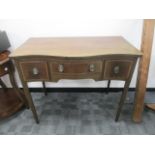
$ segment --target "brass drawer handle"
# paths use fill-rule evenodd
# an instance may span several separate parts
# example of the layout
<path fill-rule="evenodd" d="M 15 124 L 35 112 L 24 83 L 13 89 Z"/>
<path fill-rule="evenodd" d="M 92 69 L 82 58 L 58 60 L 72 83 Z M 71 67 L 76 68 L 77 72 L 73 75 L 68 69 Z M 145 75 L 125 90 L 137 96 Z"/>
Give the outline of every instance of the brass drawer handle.
<path fill-rule="evenodd" d="M 59 64 L 58 69 L 59 72 L 63 72 L 64 70 L 64 66 L 61 64 Z"/>
<path fill-rule="evenodd" d="M 120 67 L 119 66 L 115 66 L 113 71 L 114 71 L 115 74 L 118 74 L 120 71 Z"/>
<path fill-rule="evenodd" d="M 90 72 L 94 72 L 95 70 L 95 65 L 94 64 L 90 64 L 89 68 Z"/>
<path fill-rule="evenodd" d="M 32 70 L 33 75 L 38 75 L 39 73 L 39 71 L 35 66 Z"/>

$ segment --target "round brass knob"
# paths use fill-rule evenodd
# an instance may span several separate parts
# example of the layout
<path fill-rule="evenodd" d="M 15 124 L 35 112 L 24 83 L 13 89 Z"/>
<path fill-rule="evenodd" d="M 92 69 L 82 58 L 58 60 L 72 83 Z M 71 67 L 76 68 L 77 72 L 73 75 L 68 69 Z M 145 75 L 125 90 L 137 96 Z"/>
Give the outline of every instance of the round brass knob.
<path fill-rule="evenodd" d="M 8 71 L 8 67 L 5 67 L 4 70 L 5 71 L 7 72 Z"/>
<path fill-rule="evenodd" d="M 35 66 L 32 70 L 33 75 L 38 75 L 39 73 L 39 71 Z"/>
<path fill-rule="evenodd" d="M 61 64 L 59 64 L 58 69 L 59 72 L 63 72 L 64 70 L 64 66 Z"/>
<path fill-rule="evenodd" d="M 120 72 L 120 67 L 119 66 L 115 66 L 114 69 L 114 73 L 117 74 Z"/>
<path fill-rule="evenodd" d="M 90 72 L 94 72 L 95 70 L 95 65 L 94 64 L 90 64 L 89 68 Z"/>

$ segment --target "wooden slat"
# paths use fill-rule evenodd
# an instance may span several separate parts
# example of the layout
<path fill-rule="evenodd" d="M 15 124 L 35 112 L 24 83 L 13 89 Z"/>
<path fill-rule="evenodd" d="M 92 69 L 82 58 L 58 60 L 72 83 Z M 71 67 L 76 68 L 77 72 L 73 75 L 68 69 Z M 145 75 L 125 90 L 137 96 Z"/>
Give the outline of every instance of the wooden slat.
<path fill-rule="evenodd" d="M 140 61 L 138 73 L 137 83 L 135 99 L 135 105 L 133 115 L 133 120 L 136 122 L 140 122 L 142 119 L 142 114 L 144 106 L 144 99 L 146 90 L 148 75 L 150 61 L 152 48 L 153 38 L 154 34 L 154 30 L 155 20 L 151 19 L 145 19 L 144 22 L 143 31 L 141 47 L 141 52 L 142 50 L 143 55 Z"/>
<path fill-rule="evenodd" d="M 146 108 L 150 109 L 154 111 L 155 111 L 155 103 L 151 104 L 153 103 L 148 103 L 146 106 Z"/>

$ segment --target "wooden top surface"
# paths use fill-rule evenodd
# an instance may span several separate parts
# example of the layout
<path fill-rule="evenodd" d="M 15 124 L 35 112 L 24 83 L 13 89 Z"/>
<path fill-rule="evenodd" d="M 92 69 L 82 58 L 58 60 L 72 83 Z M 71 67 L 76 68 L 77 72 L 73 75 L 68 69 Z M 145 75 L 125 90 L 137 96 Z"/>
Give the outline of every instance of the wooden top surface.
<path fill-rule="evenodd" d="M 11 53 L 10 57 L 31 56 L 45 56 L 64 57 L 88 57 L 92 56 L 113 55 L 134 55 L 138 56 L 142 54 L 142 53 L 129 43 L 122 37 L 118 36 L 114 36 L 116 37 L 78 37 L 58 38 L 31 38 L 29 39 L 22 45 L 13 52 Z"/>

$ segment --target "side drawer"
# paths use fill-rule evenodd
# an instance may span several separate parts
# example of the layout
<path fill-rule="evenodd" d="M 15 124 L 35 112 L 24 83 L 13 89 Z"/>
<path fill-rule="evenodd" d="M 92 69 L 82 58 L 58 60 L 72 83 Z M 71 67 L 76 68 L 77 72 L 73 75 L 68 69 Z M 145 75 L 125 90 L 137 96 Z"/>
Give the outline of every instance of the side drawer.
<path fill-rule="evenodd" d="M 127 80 L 130 74 L 133 63 L 132 59 L 131 61 L 129 60 L 106 60 L 105 63 L 104 77 L 105 81 L 106 79 L 109 80 Z"/>
<path fill-rule="evenodd" d="M 8 64 L 9 66 L 11 62 L 10 61 L 1 65 L 0 66 L 0 76 L 2 76 L 9 73 L 9 69 Z"/>
<path fill-rule="evenodd" d="M 20 62 L 20 67 L 23 77 L 25 81 L 36 81 L 49 80 L 48 68 L 47 63 L 48 62 L 40 61 L 22 61 L 24 62 Z"/>

